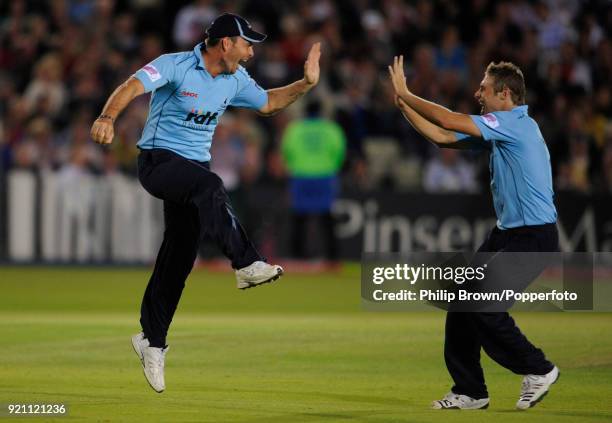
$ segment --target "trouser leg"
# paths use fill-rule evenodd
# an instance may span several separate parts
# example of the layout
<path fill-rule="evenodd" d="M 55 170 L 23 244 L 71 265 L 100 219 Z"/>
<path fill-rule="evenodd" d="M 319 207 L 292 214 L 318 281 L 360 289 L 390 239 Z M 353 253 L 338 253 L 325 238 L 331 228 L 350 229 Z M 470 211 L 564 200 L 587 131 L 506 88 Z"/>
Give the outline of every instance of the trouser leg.
<path fill-rule="evenodd" d="M 531 374 L 543 375 L 552 370 L 553 364 L 547 360 L 542 350 L 534 346 L 522 333 L 511 316 L 507 313 L 472 313 L 481 336 L 482 345 L 486 353 L 499 364 L 515 373 L 520 375 Z"/>
<path fill-rule="evenodd" d="M 228 196 L 223 186 L 222 180 L 212 172 L 206 170 L 199 174 L 195 192 L 189 195 L 189 202 L 197 208 L 198 212 L 202 236 L 207 236 L 215 242 L 225 256 L 229 258 L 234 269 L 239 269 L 245 267 L 262 258 L 253 245 L 231 207 Z"/>
<path fill-rule="evenodd" d="M 453 392 L 468 395 L 474 398 L 482 398 L 486 396 L 486 387 L 480 360 L 480 348 L 483 347 L 488 355 L 499 364 L 518 374 L 546 374 L 553 368 L 553 364 L 547 360 L 543 352 L 532 344 L 522 333 L 508 312 L 474 312 L 470 313 L 448 312 L 447 317 L 445 339 L 445 358 L 448 369 L 455 383 Z M 558 251 L 558 241 L 556 229 L 546 228 L 527 235 L 519 235 L 493 230 L 479 249 L 479 252 L 496 251 L 516 252 L 521 251 Z M 502 286 L 507 282 L 511 288 L 522 290 L 543 270 L 537 260 L 522 260 L 519 255 L 517 262 L 511 263 L 512 277 L 505 281 L 500 281 Z M 500 283 L 494 276 L 495 282 Z"/>
<path fill-rule="evenodd" d="M 193 206 L 185 206 L 164 200 L 164 219 L 165 225 L 164 238 L 157 257 L 154 270 L 146 289 L 141 306 L 141 324 L 143 331 L 151 346 L 158 347 L 164 347 L 166 343 L 166 336 L 181 296 L 187 278 L 196 259 L 199 242 L 199 225 L 197 211 Z"/>
<path fill-rule="evenodd" d="M 457 394 L 467 395 L 475 399 L 479 399 L 488 397 L 487 389 L 485 384 L 483 370 L 480 363 L 480 353 L 481 345 L 477 328 L 472 318 L 472 313 L 454 312 L 448 312 L 446 320 L 444 355 L 447 368 L 454 382 L 452 391 Z"/>
<path fill-rule="evenodd" d="M 139 159 L 139 175 L 142 184 L 149 193 L 158 198 L 184 205 L 193 205 L 197 210 L 200 228 L 200 238 L 208 237 L 214 241 L 220 249 L 231 261 L 233 268 L 238 269 L 249 265 L 258 260 L 263 260 L 247 236 L 239 221 L 235 216 L 230 205 L 228 196 L 223 186 L 222 180 L 205 165 L 186 159 L 168 151 L 155 150 L 142 153 Z"/>
<path fill-rule="evenodd" d="M 206 236 L 210 236 L 232 262 L 233 268 L 241 268 L 261 259 L 232 212 L 221 179 L 203 165 L 194 163 L 171 152 L 163 150 L 142 151 L 139 157 L 139 178 L 144 188 L 152 195 L 164 201 L 164 216 L 165 224 L 164 239 L 156 260 L 155 268 L 146 289 L 141 308 L 141 323 L 144 333 L 152 346 L 161 347 L 165 345 L 167 332 L 178 303 L 188 275 L 196 258 L 199 240 Z"/>
<path fill-rule="evenodd" d="M 520 292 L 524 291 L 541 273 L 550 264 L 548 255 L 536 252 L 551 252 L 558 251 L 558 238 L 556 228 L 552 227 L 545 227 L 518 233 L 507 233 L 502 236 L 502 253 L 489 262 L 490 273 L 498 290 L 511 289 Z M 486 353 L 499 364 L 517 374 L 546 374 L 553 368 L 553 364 L 547 360 L 542 350 L 533 345 L 521 331 L 508 312 L 490 313 L 485 312 L 472 314 L 481 336 L 482 345 Z"/>

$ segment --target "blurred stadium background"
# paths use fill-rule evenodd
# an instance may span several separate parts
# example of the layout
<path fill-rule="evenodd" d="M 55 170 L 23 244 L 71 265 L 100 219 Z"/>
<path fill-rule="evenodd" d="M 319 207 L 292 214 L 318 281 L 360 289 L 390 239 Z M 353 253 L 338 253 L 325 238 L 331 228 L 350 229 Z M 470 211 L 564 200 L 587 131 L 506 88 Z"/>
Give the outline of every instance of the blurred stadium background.
<path fill-rule="evenodd" d="M 163 53 L 189 49 L 202 40 L 204 28 L 222 11 L 239 12 L 269 36 L 246 67 L 263 88 L 277 87 L 301 77 L 304 56 L 312 42 L 323 40 L 322 81 L 307 98 L 320 100 L 324 116 L 340 125 L 346 138 L 346 157 L 339 175 L 341 190 L 333 209 L 338 258 L 357 260 L 362 251 L 472 250 L 494 223 L 488 184 L 487 156 L 436 150 L 417 135 L 394 107 L 386 69 L 395 53 L 407 56 L 409 86 L 418 94 L 463 112 L 479 113 L 472 96 L 489 60 L 514 60 L 525 72 L 531 114 L 539 123 L 551 151 L 563 250 L 608 251 L 612 249 L 612 81 L 612 8 L 607 0 L 433 1 L 224 1 L 98 0 L 14 0 L 0 4 L 0 259 L 4 262 L 150 263 L 154 259 L 162 233 L 161 208 L 135 180 L 136 145 L 147 114 L 148 96 L 137 98 L 116 123 L 116 138 L 111 148 L 94 145 L 89 136 L 89 127 L 113 89 L 143 65 Z M 302 101 L 272 118 L 261 118 L 249 111 L 235 110 L 225 115 L 215 135 L 212 167 L 223 178 L 239 215 L 267 257 L 292 257 L 292 220 L 281 144 L 288 124 L 303 119 L 307 101 Z M 306 257 L 322 256 L 326 225 L 307 224 Z M 216 256 L 216 252 L 203 247 L 202 257 Z"/>
<path fill-rule="evenodd" d="M 461 112 L 479 113 L 472 97 L 488 61 L 505 59 L 519 63 L 527 79 L 529 112 L 539 122 L 551 152 L 563 250 L 568 251 L 612 251 L 612 8 L 609 1 L 547 0 L 486 1 L 316 0 L 305 1 L 13 0 L 0 2 L 0 346 L 0 403 L 68 403 L 71 421 L 349 422 L 437 422 L 441 415 L 426 409 L 431 400 L 445 394 L 449 382 L 442 358 L 443 316 L 435 313 L 366 313 L 360 309 L 359 266 L 351 263 L 315 274 L 299 274 L 298 262 L 290 262 L 287 275 L 278 285 L 238 294 L 226 261 L 218 273 L 208 265 L 192 273 L 171 331 L 167 373 L 168 391 L 159 397 L 147 388 L 128 338 L 137 331 L 138 307 L 150 270 L 145 267 L 114 267 L 105 264 L 152 264 L 162 232 L 161 207 L 136 182 L 136 144 L 147 115 L 148 97 L 137 98 L 117 121 L 113 146 L 101 147 L 91 141 L 88 129 L 113 89 L 143 65 L 163 53 L 189 49 L 202 39 L 204 28 L 222 11 L 238 12 L 270 36 L 246 67 L 263 88 L 274 88 L 300 77 L 305 54 L 312 42 L 323 41 L 321 83 L 307 98 L 319 100 L 323 116 L 343 128 L 347 152 L 339 177 L 341 188 L 332 210 L 337 259 L 357 262 L 362 252 L 474 250 L 494 223 L 486 157 L 436 150 L 417 135 L 394 107 L 386 69 L 395 53 L 407 56 L 409 85 L 417 93 Z M 309 101 L 300 101 L 281 114 L 264 119 L 249 111 L 228 111 L 215 133 L 212 168 L 225 180 L 236 210 L 265 255 L 276 260 L 295 258 L 294 228 L 304 225 L 302 254 L 312 259 L 325 258 L 326 222 L 305 222 L 292 216 L 288 177 L 282 146 L 288 125 L 303 120 Z M 452 421 L 545 422 L 609 421 L 612 372 L 611 314 L 590 313 L 519 313 L 518 322 L 561 368 L 564 376 L 544 403 L 525 414 L 511 413 L 521 381 L 484 357 L 484 365 L 493 399 L 492 408 L 481 415 L 454 413 Z M 202 259 L 218 256 L 204 244 Z M 102 266 L 37 266 L 58 263 Z"/>

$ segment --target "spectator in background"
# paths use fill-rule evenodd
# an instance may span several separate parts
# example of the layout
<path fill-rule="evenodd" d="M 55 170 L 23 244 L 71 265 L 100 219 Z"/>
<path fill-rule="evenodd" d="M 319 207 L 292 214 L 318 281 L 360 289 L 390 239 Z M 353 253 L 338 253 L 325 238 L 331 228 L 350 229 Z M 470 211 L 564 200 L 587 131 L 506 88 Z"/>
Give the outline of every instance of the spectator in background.
<path fill-rule="evenodd" d="M 571 139 L 570 144 L 569 157 L 567 161 L 563 163 L 560 169 L 559 178 L 557 181 L 559 188 L 564 189 L 577 191 L 585 193 L 589 192 L 591 187 L 589 176 L 589 168 L 591 164 L 589 156 L 589 146 L 587 140 L 581 137 Z"/>
<path fill-rule="evenodd" d="M 70 156 L 58 172 L 56 192 L 60 204 L 57 222 L 57 230 L 62 234 L 59 239 L 58 252 L 58 260 L 67 262 L 75 259 L 79 262 L 85 262 L 90 256 L 91 243 L 87 230 L 83 230 L 89 226 L 89 211 L 94 205 L 96 194 L 94 190 L 94 180 L 89 168 L 90 164 L 89 149 L 87 144 L 77 144 L 70 152 Z"/>
<path fill-rule="evenodd" d="M 230 113 L 226 113 L 221 119 L 219 124 L 215 132 L 213 142 L 211 148 L 211 157 L 215 157 L 211 162 L 211 170 L 221 178 L 228 194 L 235 192 L 239 189 L 241 181 L 241 170 L 244 164 L 245 156 L 244 140 L 234 131 L 235 119 Z"/>
<path fill-rule="evenodd" d="M 67 92 L 62 80 L 62 64 L 59 55 L 54 53 L 49 53 L 41 58 L 34 68 L 34 79 L 30 82 L 25 91 L 24 96 L 27 106 L 31 114 L 42 114 L 54 117 L 60 114 L 67 100 Z"/>
<path fill-rule="evenodd" d="M 152 60 L 162 54 L 163 54 L 163 44 L 161 39 L 157 35 L 149 34 L 143 37 L 142 37 L 139 51 L 140 55 L 140 60 L 148 61 Z"/>
<path fill-rule="evenodd" d="M 597 148 L 595 141 L 588 133 L 585 123 L 585 117 L 583 111 L 578 109 L 573 109 L 568 113 L 567 120 L 567 125 L 565 131 L 565 140 L 568 146 L 566 159 L 560 167 L 558 182 L 560 188 L 564 189 L 573 190 L 586 193 L 590 191 L 592 187 L 592 178 L 598 169 L 600 153 Z"/>
<path fill-rule="evenodd" d="M 341 127 L 334 122 L 321 117 L 321 102 L 313 101 L 306 106 L 307 118 L 291 123 L 286 129 L 283 137 L 281 150 L 290 178 L 290 196 L 293 228 L 292 233 L 292 254 L 298 258 L 307 258 L 307 252 L 304 247 L 309 244 L 308 229 L 310 220 L 318 220 L 326 241 L 326 260 L 333 261 L 337 259 L 334 231 L 334 222 L 331 210 L 332 205 L 338 193 L 337 175 L 344 161 L 346 145 L 345 137 Z"/>
<path fill-rule="evenodd" d="M 48 119 L 44 117 L 38 117 L 30 122 L 28 126 L 25 138 L 16 146 L 15 150 L 14 163 L 19 167 L 34 170 L 44 169 L 49 170 L 53 169 L 57 164 L 56 151 L 53 144 L 52 133 L 52 126 Z"/>
<path fill-rule="evenodd" d="M 579 87 L 586 92 L 591 92 L 592 88 L 591 70 L 589 64 L 585 59 L 578 56 L 576 45 L 572 42 L 563 42 L 560 51 L 560 55 L 561 77 L 564 83 L 569 86 L 575 87 Z"/>
<path fill-rule="evenodd" d="M 282 48 L 282 46 L 276 43 L 271 43 L 265 47 L 264 45 L 262 59 L 259 61 L 257 70 L 261 79 L 261 83 L 265 86 L 273 86 L 282 85 L 288 82 L 291 76 L 289 67 L 286 61 Z"/>
<path fill-rule="evenodd" d="M 174 27 L 173 39 L 179 49 L 190 49 L 197 41 L 202 39 L 204 29 L 211 23 L 218 14 L 217 8 L 212 0 L 198 0 L 180 9 L 176 16 Z"/>
<path fill-rule="evenodd" d="M 424 190 L 430 193 L 471 192 L 477 192 L 475 173 L 473 166 L 462 158 L 457 150 L 447 149 L 440 149 L 437 155 L 432 158 L 426 165 L 423 178 Z"/>
<path fill-rule="evenodd" d="M 385 21 L 384 17 L 381 12 L 373 9 L 369 9 L 364 12 L 362 16 L 362 25 L 366 31 L 367 36 L 370 44 L 374 47 L 371 52 L 372 56 L 371 59 L 376 63 L 380 65 L 381 64 L 387 63 L 393 54 L 393 48 L 390 42 L 391 38 L 391 35 Z"/>
<path fill-rule="evenodd" d="M 539 46 L 542 52 L 550 54 L 554 56 L 563 42 L 572 35 L 572 28 L 568 26 L 561 12 L 550 8 L 546 1 L 538 1 L 535 6 L 535 10 L 538 16 L 537 29 L 539 36 Z"/>
<path fill-rule="evenodd" d="M 257 177 L 261 169 L 261 135 L 251 122 L 250 115 L 236 108 L 234 112 L 224 114 L 215 132 L 210 155 L 215 158 L 211 161 L 211 170 L 217 174 L 222 179 L 234 209 L 241 221 L 249 221 L 246 200 L 246 194 L 243 188 L 244 185 L 251 185 Z"/>
<path fill-rule="evenodd" d="M 114 48 L 125 53 L 133 53 L 138 46 L 139 40 L 135 32 L 135 24 L 133 15 L 125 13 L 115 18 L 114 21 L 112 37 L 109 44 Z"/>
<path fill-rule="evenodd" d="M 438 73 L 435 64 L 435 50 L 431 45 L 425 44 L 420 44 L 415 49 L 411 68 L 409 70 L 408 77 L 410 85 L 414 88 L 414 92 L 421 95 L 433 98 L 437 98 L 439 93 L 439 87 L 437 82 L 438 78 Z"/>
<path fill-rule="evenodd" d="M 469 0 L 466 4 L 444 0 L 385 0 L 381 2 L 343 2 L 330 0 L 271 2 L 225 2 L 201 0 L 175 3 L 158 0 L 49 1 L 15 0 L 0 2 L 0 69 L 0 118 L 5 132 L 2 159 L 7 170 L 26 136 L 29 123 L 43 115 L 50 121 L 53 134 L 67 131 L 80 110 L 98 111 L 106 99 L 102 96 L 169 47 L 190 48 L 219 9 L 247 11 L 269 27 L 271 48 L 249 62 L 249 72 L 264 85 L 276 85 L 299 76 L 306 47 L 318 40 L 325 41 L 319 95 L 329 113 L 342 125 L 347 137 L 347 162 L 342 173 L 343 184 L 360 189 L 368 187 L 368 164 L 362 152 L 363 140 L 376 135 L 403 140 L 413 135 L 408 124 L 398 124 L 401 115 L 387 112 L 388 101 L 380 85 L 380 63 L 386 64 L 391 52 L 414 58 L 408 66 L 410 84 L 418 94 L 456 108 L 461 99 L 475 91 L 481 79 L 480 69 L 492 60 L 511 60 L 521 66 L 532 89 L 529 101 L 550 147 L 555 180 L 568 180 L 558 176 L 567 165 L 570 142 L 567 129 L 571 109 L 577 108 L 585 113 L 585 130 L 594 141 L 596 154 L 604 154 L 604 129 L 611 122 L 612 56 L 609 3 L 605 0 L 587 2 L 538 0 Z M 257 162 L 252 183 L 268 183 L 282 175 L 280 140 L 286 122 L 292 120 L 291 111 L 271 119 L 249 119 L 263 127 L 260 146 L 247 155 Z M 109 151 L 122 172 L 133 173 L 133 146 L 143 127 L 148 99 L 142 98 L 137 107 L 144 110 L 119 121 L 121 142 Z M 593 157 L 593 145 L 589 144 L 590 167 L 586 178 L 593 191 L 602 188 L 606 170 L 599 156 Z M 420 143 L 404 143 L 402 155 L 422 161 L 430 154 Z M 486 173 L 486 161 L 478 162 L 478 173 Z M 52 145 L 49 152 L 53 154 L 58 145 Z M 261 164 L 265 156 L 269 166 Z"/>
<path fill-rule="evenodd" d="M 26 134 L 26 128 L 28 115 L 25 103 L 22 99 L 18 99 L 9 103 L 8 104 L 8 109 L 4 121 L 5 143 L 5 148 L 3 152 L 3 161 L 5 162 L 7 170 L 11 166 L 18 144 L 23 140 Z"/>
<path fill-rule="evenodd" d="M 69 129 L 60 134 L 56 143 L 57 163 L 64 167 L 68 167 L 73 164 L 85 171 L 96 172 L 100 172 L 103 168 L 104 158 L 103 151 L 92 142 L 89 132 L 89 123 L 90 122 L 78 117 L 71 122 Z M 87 117 L 87 114 L 82 117 Z"/>
<path fill-rule="evenodd" d="M 586 102 L 585 106 L 586 130 L 593 138 L 598 148 L 603 148 L 606 143 L 606 130 L 609 123 L 609 116 L 612 115 L 612 101 L 610 88 L 606 86 L 601 86 L 595 91 L 593 101 Z"/>
<path fill-rule="evenodd" d="M 300 70 L 303 53 L 306 49 L 306 38 L 303 26 L 304 24 L 300 17 L 294 14 L 286 14 L 280 23 L 283 33 L 283 38 L 280 43 L 280 47 L 285 61 L 292 70 Z"/>
<path fill-rule="evenodd" d="M 442 39 L 439 48 L 436 49 L 435 56 L 436 66 L 439 70 L 452 72 L 453 74 L 457 74 L 462 81 L 466 79 L 467 75 L 467 67 L 465 47 L 460 43 L 459 34 L 456 27 L 452 26 L 448 26 L 444 31 L 442 35 Z"/>
<path fill-rule="evenodd" d="M 137 170 L 135 164 L 139 151 L 133 140 L 138 139 L 140 136 L 147 117 L 147 103 L 137 98 L 134 103 L 125 113 L 125 117 L 117 125 L 116 134 L 116 138 L 111 150 L 117 166 L 123 173 L 135 176 L 137 175 Z"/>
<path fill-rule="evenodd" d="M 241 175 L 241 184 L 244 186 L 252 186 L 257 180 L 262 170 L 262 152 L 266 143 L 266 135 L 263 130 L 253 118 L 253 114 L 245 110 L 239 109 L 234 109 L 235 117 L 233 124 L 233 130 L 237 138 L 241 140 L 243 151 L 243 158 L 242 165 L 240 169 Z"/>

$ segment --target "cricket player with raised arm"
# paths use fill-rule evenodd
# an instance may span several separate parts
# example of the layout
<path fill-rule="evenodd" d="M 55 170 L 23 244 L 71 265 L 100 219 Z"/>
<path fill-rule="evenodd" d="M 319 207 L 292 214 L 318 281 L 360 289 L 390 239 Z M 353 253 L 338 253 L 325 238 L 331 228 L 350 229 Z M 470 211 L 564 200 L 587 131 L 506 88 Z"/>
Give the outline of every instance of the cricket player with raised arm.
<path fill-rule="evenodd" d="M 389 68 L 396 104 L 413 127 L 425 138 L 441 148 L 487 149 L 490 155 L 491 188 L 497 222 L 478 252 L 555 252 L 559 250 L 549 151 L 537 124 L 528 114 L 528 107 L 525 103 L 526 90 L 522 71 L 510 62 L 489 63 L 475 97 L 482 109 L 482 115 L 468 115 L 455 112 L 414 95 L 407 87 L 403 66 L 403 56 L 398 56 Z M 500 365 L 523 377 L 517 408 L 526 410 L 539 402 L 559 376 L 559 370 L 521 332 L 508 312 L 447 312 L 444 352 L 446 365 L 455 385 L 443 399 L 432 402 L 433 409 L 480 409 L 489 407 L 489 398 L 480 361 L 481 348 Z"/>
<path fill-rule="evenodd" d="M 253 44 L 263 42 L 266 36 L 254 30 L 248 22 L 240 16 L 227 13 L 217 17 L 208 28 L 206 40 L 189 51 L 162 55 L 140 69 L 113 92 L 91 129 L 91 136 L 98 143 L 109 144 L 113 141 L 115 119 L 134 98 L 144 93 L 152 92 L 148 117 L 139 143 L 138 171 L 140 183 L 152 195 L 163 200 L 165 228 L 163 242 L 142 301 L 140 322 L 143 331 L 132 337 L 132 344 L 142 363 L 146 380 L 157 393 L 165 389 L 164 362 L 167 349 L 166 336 L 187 278 L 193 266 L 201 237 L 210 237 L 231 261 L 239 289 L 251 288 L 277 279 L 284 272 L 280 266 L 268 264 L 252 244 L 233 212 L 221 179 L 209 169 L 210 151 L 214 131 L 220 117 L 228 106 L 250 108 L 265 116 L 272 115 L 287 107 L 314 87 L 319 79 L 320 43 L 315 43 L 309 51 L 302 79 L 281 88 L 263 90 L 240 64 L 254 56 Z"/>

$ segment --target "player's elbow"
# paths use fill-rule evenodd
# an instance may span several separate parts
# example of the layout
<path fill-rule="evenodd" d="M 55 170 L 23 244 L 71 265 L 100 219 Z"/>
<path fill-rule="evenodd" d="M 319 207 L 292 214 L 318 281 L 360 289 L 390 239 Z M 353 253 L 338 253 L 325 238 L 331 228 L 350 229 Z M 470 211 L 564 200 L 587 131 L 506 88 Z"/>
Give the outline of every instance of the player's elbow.
<path fill-rule="evenodd" d="M 453 132 L 442 128 L 438 128 L 438 130 L 433 132 L 432 136 L 433 136 L 432 142 L 440 148 L 446 148 L 450 144 L 454 143 L 457 140 Z"/>
<path fill-rule="evenodd" d="M 263 106 L 263 107 L 257 110 L 257 112 L 259 115 L 267 117 L 272 116 L 277 113 L 278 113 L 279 110 L 275 110 L 268 100 L 268 102 Z"/>
<path fill-rule="evenodd" d="M 436 147 L 441 148 L 450 148 L 450 145 L 454 142 L 450 140 L 443 138 L 438 138 L 434 140 L 432 140 L 432 142 Z"/>

